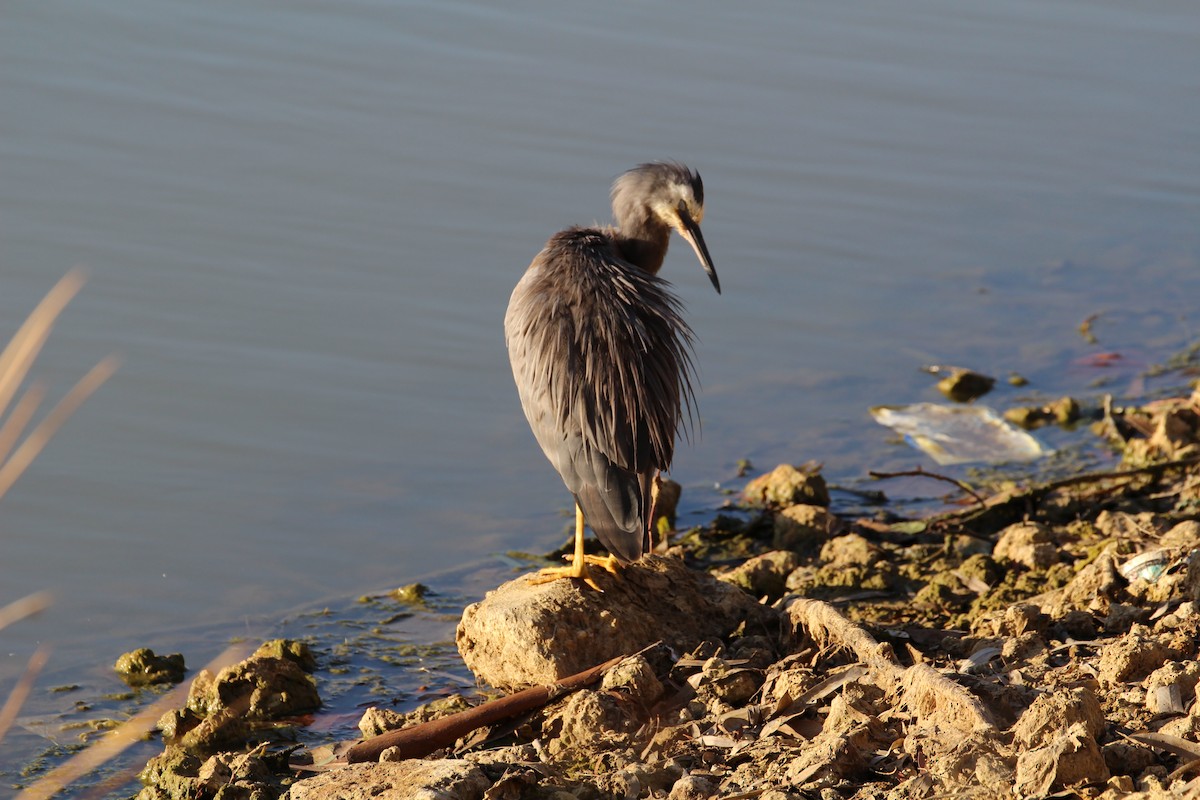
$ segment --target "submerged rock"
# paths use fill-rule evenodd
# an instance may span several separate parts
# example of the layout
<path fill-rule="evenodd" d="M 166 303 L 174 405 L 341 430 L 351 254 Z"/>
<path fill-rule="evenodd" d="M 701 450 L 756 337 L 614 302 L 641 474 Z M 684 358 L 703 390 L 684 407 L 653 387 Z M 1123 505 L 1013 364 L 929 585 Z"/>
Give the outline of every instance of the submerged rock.
<path fill-rule="evenodd" d="M 969 402 L 990 392 L 995 383 L 995 378 L 973 371 L 960 368 L 952 368 L 949 374 L 942 378 L 937 384 L 938 390 L 949 399 L 955 402 L 964 403 Z"/>
<path fill-rule="evenodd" d="M 593 573 L 603 593 L 566 579 L 534 585 L 527 575 L 508 582 L 465 610 L 456 635 L 459 651 L 469 669 L 483 682 L 501 689 L 517 689 L 540 684 L 550 684 L 619 655 L 636 652 L 659 640 L 679 651 L 688 651 L 704 639 L 724 637 L 741 625 L 761 626 L 775 614 L 735 587 L 687 567 L 680 559 L 650 556 L 622 569 L 618 577 L 596 569 Z"/>
<path fill-rule="evenodd" d="M 1043 406 L 1024 406 L 1011 408 L 1005 411 L 1003 415 L 1005 419 L 1026 430 L 1032 430 L 1053 423 L 1064 427 L 1072 425 L 1080 419 L 1081 411 L 1079 404 L 1076 400 L 1068 396 Z"/>
<path fill-rule="evenodd" d="M 139 777 L 146 786 L 138 795 L 139 800 L 160 800 L 205 797 L 240 798 L 276 798 L 292 780 L 285 751 L 267 754 L 265 745 L 249 753 L 241 752 L 250 741 L 272 741 L 278 734 L 278 721 L 319 708 L 320 702 L 315 682 L 306 670 L 315 668 L 315 660 L 306 644 L 285 640 L 267 641 L 251 656 L 216 673 L 203 669 L 192 682 L 186 707 L 167 712 L 158 722 L 166 747 L 163 753 L 149 761 Z"/>
<path fill-rule="evenodd" d="M 140 648 L 121 655 L 114 665 L 114 669 L 129 686 L 136 687 L 159 684 L 173 684 L 182 681 L 186 670 L 183 654 L 173 654 L 159 657 L 150 648 Z"/>
<path fill-rule="evenodd" d="M 314 711 L 321 705 L 315 682 L 301 665 L 305 659 L 291 656 L 259 655 L 264 651 L 261 647 L 259 652 L 247 659 L 224 669 L 214 676 L 206 670 L 198 675 L 189 692 L 188 707 L 201 716 L 211 716 L 227 710 L 250 719 L 275 719 Z M 265 652 L 272 652 L 269 642 Z"/>

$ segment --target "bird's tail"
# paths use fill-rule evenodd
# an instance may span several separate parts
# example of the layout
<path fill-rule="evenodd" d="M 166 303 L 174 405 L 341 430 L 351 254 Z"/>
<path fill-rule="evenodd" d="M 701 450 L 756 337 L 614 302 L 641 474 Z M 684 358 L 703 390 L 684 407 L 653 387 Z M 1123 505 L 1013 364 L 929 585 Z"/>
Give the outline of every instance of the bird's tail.
<path fill-rule="evenodd" d="M 607 550 L 623 563 L 634 562 L 651 549 L 647 519 L 650 515 L 652 476 L 627 473 L 617 486 L 610 485 L 607 489 L 585 484 L 575 498 L 584 515 L 584 519 Z"/>

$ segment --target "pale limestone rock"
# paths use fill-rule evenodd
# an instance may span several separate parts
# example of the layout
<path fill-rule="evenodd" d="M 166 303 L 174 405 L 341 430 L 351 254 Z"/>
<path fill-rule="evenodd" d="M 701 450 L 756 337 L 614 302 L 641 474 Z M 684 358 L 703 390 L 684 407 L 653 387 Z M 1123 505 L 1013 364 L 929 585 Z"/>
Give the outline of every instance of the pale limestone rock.
<path fill-rule="evenodd" d="M 622 569 L 617 577 L 596 568 L 592 573 L 604 592 L 598 592 L 574 580 L 565 579 L 543 584 L 532 584 L 528 575 L 508 582 L 465 610 L 457 631 L 457 645 L 465 663 L 482 682 L 505 691 L 554 682 L 620 655 L 634 653 L 659 640 L 678 652 L 688 652 L 704 639 L 725 637 L 745 622 L 750 633 L 763 628 L 775 613 L 739 589 L 685 566 L 681 559 L 649 556 Z"/>

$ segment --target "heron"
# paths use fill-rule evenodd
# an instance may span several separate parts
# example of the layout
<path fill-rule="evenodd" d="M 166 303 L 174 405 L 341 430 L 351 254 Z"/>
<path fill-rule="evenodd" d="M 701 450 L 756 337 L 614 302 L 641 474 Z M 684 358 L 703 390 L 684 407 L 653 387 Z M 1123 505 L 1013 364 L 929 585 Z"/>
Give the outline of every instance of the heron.
<path fill-rule="evenodd" d="M 694 336 L 668 283 L 659 277 L 672 229 L 690 244 L 718 294 L 721 287 L 700 227 L 704 214 L 703 185 L 699 174 L 676 162 L 644 163 L 620 175 L 611 186 L 614 226 L 568 228 L 553 235 L 530 264 L 511 295 L 504 324 L 506 342 L 522 408 L 538 444 L 575 499 L 574 553 L 569 566 L 543 569 L 535 579 L 536 583 L 575 577 L 600 590 L 587 566 L 591 563 L 616 575 L 618 565 L 634 562 L 650 549 L 659 472 L 670 469 L 676 437 L 694 410 L 692 350 Z M 604 558 L 584 554 L 585 522 L 610 553 Z"/>

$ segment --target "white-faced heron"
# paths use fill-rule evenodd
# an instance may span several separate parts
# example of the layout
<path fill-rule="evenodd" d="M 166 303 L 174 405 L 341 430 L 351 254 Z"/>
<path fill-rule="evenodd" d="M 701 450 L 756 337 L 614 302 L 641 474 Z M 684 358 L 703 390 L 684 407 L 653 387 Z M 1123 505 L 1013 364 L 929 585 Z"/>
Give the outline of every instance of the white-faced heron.
<path fill-rule="evenodd" d="M 505 319 L 505 338 L 522 406 L 538 443 L 576 500 L 575 553 L 570 567 L 543 570 L 543 580 L 576 576 L 598 589 L 587 570 L 588 561 L 615 572 L 615 564 L 638 560 L 650 547 L 658 474 L 670 467 L 677 432 L 692 409 L 691 331 L 681 316 L 681 308 L 666 282 L 658 277 L 672 228 L 689 242 L 719 294 L 719 282 L 699 226 L 705 212 L 701 176 L 679 163 L 648 163 L 624 173 L 613 184 L 611 195 L 615 226 L 603 228 L 573 227 L 555 234 L 533 260 L 511 296 Z M 585 519 L 611 555 L 607 560 L 583 555 Z"/>

